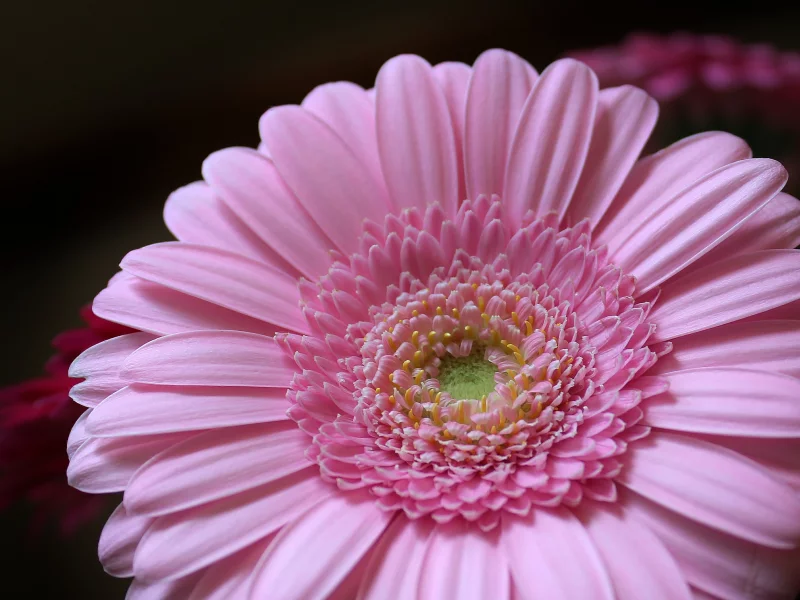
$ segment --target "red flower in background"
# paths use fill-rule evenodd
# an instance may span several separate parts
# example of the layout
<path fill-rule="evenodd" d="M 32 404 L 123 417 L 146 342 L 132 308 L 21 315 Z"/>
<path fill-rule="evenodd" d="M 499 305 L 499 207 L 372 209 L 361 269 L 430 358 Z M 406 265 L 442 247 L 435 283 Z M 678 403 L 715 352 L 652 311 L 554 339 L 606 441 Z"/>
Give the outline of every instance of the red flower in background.
<path fill-rule="evenodd" d="M 95 516 L 105 503 L 105 498 L 83 493 L 69 486 L 66 477 L 68 458 L 65 449 L 70 430 L 84 409 L 69 398 L 69 389 L 80 381 L 68 377 L 69 364 L 84 350 L 102 341 L 132 331 L 127 328 L 101 319 L 92 313 L 87 305 L 80 314 L 88 327 L 63 332 L 52 341 L 57 353 L 46 364 L 45 375 L 0 390 L 0 511 L 21 499 L 28 499 L 36 508 L 31 526 L 35 532 L 52 518 L 57 519 L 62 533 L 68 535 Z"/>

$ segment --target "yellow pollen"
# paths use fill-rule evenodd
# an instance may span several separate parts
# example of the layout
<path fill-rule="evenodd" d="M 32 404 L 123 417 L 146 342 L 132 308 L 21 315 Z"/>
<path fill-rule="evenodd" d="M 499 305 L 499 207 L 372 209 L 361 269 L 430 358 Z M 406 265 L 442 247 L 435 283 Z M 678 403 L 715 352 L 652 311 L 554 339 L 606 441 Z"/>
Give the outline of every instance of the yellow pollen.
<path fill-rule="evenodd" d="M 457 319 L 461 318 L 460 317 L 460 311 L 456 308 L 454 307 L 451 312 L 453 317 Z"/>
<path fill-rule="evenodd" d="M 407 404 L 413 404 L 414 400 L 414 395 L 412 390 L 408 389 L 405 393 L 405 399 Z M 411 416 L 411 414 L 408 415 Z"/>
<path fill-rule="evenodd" d="M 462 401 L 458 403 L 458 411 L 457 420 L 462 423 L 464 423 L 465 419 L 465 415 L 464 402 Z"/>
<path fill-rule="evenodd" d="M 432 410 L 432 416 L 435 424 L 440 425 L 441 423 L 440 417 L 439 412 L 440 414 L 440 408 L 438 404 L 435 404 Z"/>
<path fill-rule="evenodd" d="M 482 296 L 478 296 L 477 301 L 478 299 L 478 306 L 479 310 L 483 311 L 485 308 L 485 301 L 483 297 Z"/>
<path fill-rule="evenodd" d="M 519 302 L 521 298 L 522 297 L 518 294 L 516 295 L 515 296 L 515 301 Z"/>
<path fill-rule="evenodd" d="M 465 336 L 470 338 L 473 337 L 474 329 L 470 326 L 468 325 L 464 327 L 464 330 Z"/>
<path fill-rule="evenodd" d="M 414 428 L 419 430 L 420 424 L 417 420 L 414 424 Z"/>
<path fill-rule="evenodd" d="M 443 315 L 443 310 L 441 306 L 437 306 L 436 309 L 436 314 L 440 316 Z"/>
<path fill-rule="evenodd" d="M 442 396 L 442 392 L 436 392 L 434 399 L 434 403 L 437 405 L 437 409 L 438 409 L 438 405 L 440 401 Z"/>
<path fill-rule="evenodd" d="M 452 335 L 449 333 L 444 333 L 443 336 L 443 343 L 446 345 L 450 343 L 452 339 Z"/>
<path fill-rule="evenodd" d="M 390 326 L 388 329 L 389 334 L 390 333 L 393 333 L 394 329 L 394 326 Z"/>
<path fill-rule="evenodd" d="M 487 412 L 487 396 L 483 395 L 481 399 L 481 412 Z"/>
<path fill-rule="evenodd" d="M 513 321 L 515 325 L 519 326 L 519 317 L 517 312 L 512 311 L 511 316 Z"/>
<path fill-rule="evenodd" d="M 411 367 L 412 365 L 410 360 L 406 360 L 403 364 L 403 370 L 410 373 L 411 371 Z"/>
<path fill-rule="evenodd" d="M 499 414 L 499 421 L 500 427 L 503 427 L 505 425 L 506 419 L 504 414 L 502 410 L 501 410 Z"/>
<path fill-rule="evenodd" d="M 473 283 L 472 286 L 473 290 L 477 290 L 479 286 L 477 283 Z"/>
<path fill-rule="evenodd" d="M 393 395 L 390 394 L 388 397 L 388 400 L 390 404 L 394 404 L 395 403 L 395 399 Z"/>
<path fill-rule="evenodd" d="M 380 394 L 381 392 L 381 388 L 376 386 L 375 391 L 376 394 Z"/>
<path fill-rule="evenodd" d="M 430 331 L 427 336 L 429 343 L 432 345 L 436 343 L 436 339 L 437 335 L 435 331 Z"/>
<path fill-rule="evenodd" d="M 445 439 L 452 439 L 453 436 L 452 436 L 451 432 L 447 429 L 446 428 L 443 435 Z"/>
<path fill-rule="evenodd" d="M 419 331 L 416 330 L 412 332 L 411 343 L 416 346 L 420 345 L 419 344 L 419 339 L 420 335 Z"/>
<path fill-rule="evenodd" d="M 416 421 L 416 419 L 413 413 L 413 410 L 411 409 L 409 409 L 408 413 L 408 417 L 413 420 Z"/>
<path fill-rule="evenodd" d="M 511 343 L 507 343 L 508 348 L 513 352 L 516 353 L 520 353 L 520 349 L 515 345 Z"/>
<path fill-rule="evenodd" d="M 530 383 L 529 379 L 526 373 L 522 372 L 521 375 L 523 383 L 524 388 L 526 389 L 529 387 Z"/>
<path fill-rule="evenodd" d="M 424 371 L 420 370 L 416 374 L 414 378 L 415 382 L 417 385 L 421 385 L 424 374 Z"/>
<path fill-rule="evenodd" d="M 491 428 L 490 432 L 493 436 L 494 435 L 497 433 L 497 429 L 496 426 L 493 425 Z"/>
<path fill-rule="evenodd" d="M 525 415 L 524 409 L 520 408 L 518 410 L 518 420 L 523 420 Z"/>
<path fill-rule="evenodd" d="M 506 371 L 505 371 L 509 377 L 513 378 L 516 374 L 516 372 L 512 369 L 506 369 Z"/>
<path fill-rule="evenodd" d="M 429 305 L 427 300 L 423 300 L 422 303 L 423 307 L 427 310 L 429 309 Z"/>
<path fill-rule="evenodd" d="M 419 350 L 414 353 L 414 361 L 417 366 L 421 366 L 423 364 L 424 360 L 424 355 L 422 351 Z"/>
<path fill-rule="evenodd" d="M 491 319 L 490 315 L 489 315 L 486 313 L 482 313 L 481 316 L 486 326 L 487 324 L 487 327 Z"/>
<path fill-rule="evenodd" d="M 525 363 L 524 359 L 520 352 L 516 351 L 515 353 L 514 351 L 514 355 L 520 365 L 524 365 Z"/>
<path fill-rule="evenodd" d="M 393 373 L 390 373 L 388 376 L 390 383 L 394 384 L 394 377 Z"/>
<path fill-rule="evenodd" d="M 412 310 L 412 317 L 418 317 L 419 315 L 419 311 L 415 309 L 416 310 Z"/>
<path fill-rule="evenodd" d="M 491 335 L 492 344 L 495 345 L 499 345 L 501 341 L 500 338 L 499 334 L 496 330 L 492 330 Z"/>
<path fill-rule="evenodd" d="M 506 347 L 508 343 L 505 339 L 501 339 L 499 344 L 505 348 Z"/>

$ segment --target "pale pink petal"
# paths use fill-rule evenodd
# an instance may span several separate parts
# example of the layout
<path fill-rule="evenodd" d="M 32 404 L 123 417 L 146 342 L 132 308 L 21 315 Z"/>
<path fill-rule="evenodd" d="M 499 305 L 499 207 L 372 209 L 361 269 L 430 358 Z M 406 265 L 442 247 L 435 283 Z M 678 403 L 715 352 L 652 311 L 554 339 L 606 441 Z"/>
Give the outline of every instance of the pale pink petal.
<path fill-rule="evenodd" d="M 800 299 L 800 253 L 792 250 L 766 250 L 721 261 L 670 282 L 662 288 L 662 293 L 650 317 L 650 321 L 658 326 L 655 333 L 650 341 L 664 341 L 711 328 L 764 312 Z"/>
<path fill-rule="evenodd" d="M 672 352 L 661 358 L 648 373 L 660 374 L 702 367 L 735 367 L 790 375 L 794 377 L 800 377 L 800 321 L 780 320 L 765 320 L 761 321 L 738 321 L 695 334 L 682 337 L 674 341 Z"/>
<path fill-rule="evenodd" d="M 390 205 L 382 182 L 378 182 L 353 152 L 329 126 L 306 110 L 298 106 L 280 106 L 267 111 L 260 120 L 260 135 L 269 146 L 275 164 L 282 177 L 317 224 L 342 252 L 349 253 L 357 250 L 363 219 L 382 221 Z"/>
<path fill-rule="evenodd" d="M 597 550 L 583 525 L 571 512 L 563 508 L 553 509 L 535 509 L 525 518 L 503 517 L 501 536 L 516 587 L 524 600 L 538 600 L 542 598 L 557 600 L 613 599 L 614 595 L 610 579 Z M 576 565 L 580 566 L 579 576 L 575 571 Z"/>
<path fill-rule="evenodd" d="M 420 579 L 424 571 L 428 566 L 424 560 L 430 537 L 434 524 L 429 521 L 410 520 L 402 513 L 397 515 L 384 532 L 375 548 L 357 596 L 358 600 L 384 600 L 389 589 L 396 598 L 417 598 Z M 396 568 L 401 563 L 404 568 Z"/>
<path fill-rule="evenodd" d="M 195 436 L 156 455 L 139 469 L 128 483 L 125 493 L 125 504 L 129 511 L 139 514 L 162 515 L 189 508 L 244 491 L 275 480 L 308 467 L 310 463 L 305 457 L 310 438 L 293 423 L 268 423 L 211 431 Z"/>
<path fill-rule="evenodd" d="M 202 171 L 205 179 L 224 202 L 240 219 L 248 224 L 270 249 L 307 277 L 318 276 L 326 272 L 331 262 L 329 252 L 333 244 L 304 209 L 281 177 L 273 163 L 253 150 L 244 148 L 230 148 L 213 153 L 204 161 Z"/>
<path fill-rule="evenodd" d="M 437 525 L 431 535 L 424 561 L 424 566 L 418 592 L 419 598 L 445 598 L 449 597 L 467 600 L 480 600 L 487 598 L 506 600 L 510 598 L 510 576 L 508 563 L 499 546 L 498 536 L 484 533 L 480 529 L 461 520 L 444 525 Z"/>
<path fill-rule="evenodd" d="M 140 579 L 134 579 L 129 588 L 126 595 L 125 600 L 183 600 L 191 594 L 194 587 L 203 575 L 202 571 L 176 580 L 147 582 Z"/>
<path fill-rule="evenodd" d="M 459 203 L 467 198 L 463 153 L 463 146 L 465 122 L 466 97 L 469 81 L 473 70 L 467 64 L 456 62 L 444 62 L 433 66 L 433 74 L 444 93 L 451 119 L 453 129 L 458 170 L 458 197 Z"/>
<path fill-rule="evenodd" d="M 251 597 L 302 598 L 325 598 L 334 591 L 381 535 L 391 520 L 392 514 L 377 507 L 374 501 L 366 497 L 355 500 L 345 496 L 338 495 L 323 501 L 298 519 L 281 530 L 257 567 L 250 593 Z"/>
<path fill-rule="evenodd" d="M 529 208 L 540 218 L 554 210 L 560 220 L 565 214 L 581 173 L 588 150 L 596 111 L 598 88 L 596 76 L 588 67 L 571 59 L 563 59 L 550 65 L 536 82 L 523 108 L 510 151 L 504 179 L 504 190 L 510 222 L 518 223 Z"/>
<path fill-rule="evenodd" d="M 382 66 L 376 81 L 376 110 L 378 145 L 382 168 L 394 204 L 397 208 L 414 207 L 423 210 L 429 204 L 439 202 L 448 215 L 454 215 L 458 202 L 458 168 L 455 141 L 451 119 L 444 93 L 435 80 L 430 65 L 418 56 L 402 55 L 391 59 Z"/>
<path fill-rule="evenodd" d="M 135 472 L 145 463 L 158 453 L 185 439 L 188 434 L 167 434 L 163 435 L 148 435 L 133 439 L 125 438 L 93 438 L 85 442 L 73 455 L 67 470 L 67 478 L 71 486 L 88 493 L 110 493 L 124 490 Z"/>
<path fill-rule="evenodd" d="M 247 598 L 247 594 L 251 584 L 253 571 L 275 536 L 271 535 L 226 558 L 215 563 L 208 568 L 193 590 L 189 600 L 231 600 L 239 598 Z"/>
<path fill-rule="evenodd" d="M 588 217 L 593 226 L 597 224 L 605 213 L 640 154 L 656 122 L 658 115 L 658 103 L 645 92 L 637 88 L 628 85 L 600 91 L 591 141 L 584 168 L 567 213 L 574 224 Z"/>
<path fill-rule="evenodd" d="M 121 263 L 123 270 L 143 279 L 260 320 L 303 333 L 307 332 L 308 328 L 298 307 L 299 297 L 296 280 L 261 263 L 220 249 L 183 243 L 167 242 L 149 246 L 129 253 Z"/>
<path fill-rule="evenodd" d="M 231 386 L 238 387 L 288 387 L 297 367 L 277 345 L 273 338 L 251 333 L 231 331 L 196 331 L 164 336 L 144 345 L 126 359 L 122 371 L 122 378 L 129 382 L 169 385 Z"/>
<path fill-rule="evenodd" d="M 86 430 L 85 422 L 93 409 L 89 408 L 80 415 L 73 425 L 67 441 L 67 454 L 69 459 L 72 459 L 75 453 L 85 442 L 89 440 L 91 436 Z"/>
<path fill-rule="evenodd" d="M 618 600 L 639 600 L 645 591 L 649 600 L 686 600 L 692 598 L 682 573 L 672 556 L 652 532 L 619 506 L 594 503 L 588 506 L 582 505 L 578 514 L 606 566 Z"/>
<path fill-rule="evenodd" d="M 128 514 L 124 506 L 120 503 L 110 516 L 104 526 L 99 540 L 98 551 L 99 559 L 106 572 L 115 577 L 131 577 L 133 573 L 133 557 L 139 541 L 152 522 L 151 518 Z"/>
<path fill-rule="evenodd" d="M 87 419 L 86 428 L 94 436 L 132 436 L 205 429 L 286 420 L 286 410 L 291 406 L 285 396 L 285 390 L 269 388 L 187 388 L 157 387 L 142 385 L 133 385 L 122 389 L 99 404 Z"/>
<path fill-rule="evenodd" d="M 612 251 L 643 223 L 647 222 L 651 216 L 668 204 L 672 198 L 699 178 L 725 165 L 751 157 L 751 151 L 744 141 L 727 133 L 707 132 L 683 139 L 653 155 L 642 159 L 636 164 L 598 226 L 595 240 L 597 245 L 607 244 Z"/>
<path fill-rule="evenodd" d="M 244 221 L 223 202 L 205 182 L 194 182 L 175 191 L 168 197 L 164 209 L 164 222 L 177 239 L 184 242 L 210 246 L 237 253 L 273 265 L 290 274 L 297 273 L 294 269 L 246 225 Z"/>
<path fill-rule="evenodd" d="M 310 92 L 302 102 L 302 107 L 326 123 L 345 143 L 359 160 L 370 172 L 374 181 L 385 187 L 378 153 L 374 103 L 363 88 L 350 82 L 341 81 L 320 85 Z"/>
<path fill-rule="evenodd" d="M 137 349 L 155 338 L 151 335 L 141 332 L 119 336 L 97 344 L 86 350 L 76 358 L 70 366 L 69 375 L 73 378 L 85 378 L 86 380 L 75 385 L 70 391 L 70 397 L 79 404 L 89 407 L 95 406 L 111 394 L 128 384 L 120 375 L 121 368 L 125 360 Z"/>
<path fill-rule="evenodd" d="M 669 383 L 669 391 L 647 400 L 645 406 L 645 424 L 661 428 L 687 432 L 762 438 L 800 438 L 800 379 L 785 375 L 744 369 L 718 368 L 711 367 L 669 373 L 663 376 Z"/>
<path fill-rule="evenodd" d="M 618 245 L 612 256 L 612 261 L 625 272 L 637 277 L 637 293 L 641 295 L 676 274 L 720 243 L 770 200 L 785 184 L 787 177 L 785 169 L 778 163 L 769 159 L 748 159 L 721 168 L 695 182 L 680 193 L 661 209 L 641 224 L 629 238 Z"/>
<path fill-rule="evenodd" d="M 336 490 L 321 480 L 317 468 L 310 468 L 257 488 L 198 507 L 157 518 L 139 543 L 134 559 L 134 571 L 137 577 L 153 580 L 181 577 L 206 567 L 258 541 L 303 514 Z"/>
<path fill-rule="evenodd" d="M 122 272 L 120 277 L 116 277 L 94 300 L 92 308 L 96 315 L 107 320 L 158 335 L 164 335 L 186 331 L 213 329 L 248 331 L 268 335 L 275 334 L 275 327 L 264 322 L 151 282 L 146 281 Z"/>
<path fill-rule="evenodd" d="M 630 511 L 658 536 L 674 558 L 689 583 L 718 597 L 728 600 L 740 600 L 745 589 L 749 592 L 748 597 L 775 600 L 791 598 L 800 584 L 800 571 L 796 567 L 800 558 L 796 550 L 790 552 L 765 548 L 712 529 L 683 517 L 629 492 L 624 495 L 623 500 L 626 510 Z"/>
<path fill-rule="evenodd" d="M 689 267 L 687 273 L 735 255 L 744 254 L 770 249 L 793 249 L 800 245 L 800 200 L 784 193 L 779 193 L 762 208 L 749 218 L 727 239 Z"/>
<path fill-rule="evenodd" d="M 474 200 L 481 194 L 502 196 L 505 171 L 512 140 L 524 104 L 533 86 L 537 73 L 527 62 L 515 54 L 501 49 L 492 49 L 481 54 L 475 62 L 467 93 L 464 140 L 464 155 L 466 174 L 467 197 Z"/>
<path fill-rule="evenodd" d="M 646 440 L 638 442 L 621 474 L 619 481 L 640 494 L 691 519 L 752 542 L 775 548 L 792 548 L 800 544 L 800 498 L 786 485 L 775 479 L 755 463 L 725 448 L 698 439 L 660 431 L 651 434 Z"/>

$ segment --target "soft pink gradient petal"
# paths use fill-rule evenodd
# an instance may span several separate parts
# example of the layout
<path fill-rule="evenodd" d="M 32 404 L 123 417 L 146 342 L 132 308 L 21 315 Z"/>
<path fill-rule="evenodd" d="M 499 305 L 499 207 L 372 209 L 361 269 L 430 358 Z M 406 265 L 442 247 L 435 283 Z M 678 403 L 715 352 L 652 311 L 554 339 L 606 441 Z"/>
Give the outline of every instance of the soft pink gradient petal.
<path fill-rule="evenodd" d="M 126 595 L 125 600 L 183 600 L 191 594 L 192 590 L 203 574 L 201 571 L 176 580 L 148 582 L 137 578 L 133 580 Z"/>
<path fill-rule="evenodd" d="M 726 600 L 740 600 L 746 590 L 749 598 L 762 598 L 772 600 L 784 600 L 792 597 L 800 583 L 800 570 L 795 569 L 800 558 L 796 550 L 790 552 L 765 548 L 712 529 L 682 517 L 632 493 L 625 493 L 624 498 L 626 509 L 632 513 L 657 535 L 675 559 L 689 584 Z"/>
<path fill-rule="evenodd" d="M 734 367 L 776 373 L 782 373 L 800 378 L 800 321 L 782 320 L 760 320 L 756 321 L 738 321 L 695 334 L 684 336 L 675 340 L 672 352 L 661 358 L 651 370 L 653 375 L 704 367 Z"/>
<path fill-rule="evenodd" d="M 97 553 L 100 558 L 100 562 L 107 573 L 115 577 L 133 577 L 133 555 L 140 540 L 153 520 L 147 517 L 143 517 L 128 514 L 124 507 L 121 503 L 108 518 L 100 536 L 100 541 L 97 548 Z"/>
<path fill-rule="evenodd" d="M 92 438 L 85 442 L 73 455 L 67 469 L 67 477 L 70 485 L 85 492 L 94 493 L 108 493 L 121 491 L 125 489 L 134 473 L 153 456 L 186 438 L 187 434 L 145 435 L 135 440 L 108 438 Z"/>
<path fill-rule="evenodd" d="M 309 330 L 297 308 L 300 299 L 295 280 L 263 263 L 251 260 L 240 255 L 209 247 L 175 242 L 167 242 L 149 246 L 129 253 L 120 264 L 124 271 L 146 280 L 260 320 L 303 333 Z"/>
<path fill-rule="evenodd" d="M 69 376 L 73 378 L 84 378 L 85 380 L 72 387 L 70 391 L 70 397 L 79 404 L 89 407 L 94 407 L 111 394 L 122 388 L 127 384 L 119 375 L 123 363 L 133 352 L 148 342 L 154 339 L 152 335 L 140 332 L 116 337 L 97 344 L 80 354 L 72 363 L 69 369 Z"/>
<path fill-rule="evenodd" d="M 128 382 L 180 386 L 287 387 L 295 371 L 294 366 L 271 337 L 237 331 L 197 331 L 164 336 L 146 344 L 127 357 L 122 369 L 122 378 Z"/>
<path fill-rule="evenodd" d="M 616 249 L 618 244 L 626 239 L 643 223 L 669 203 L 671 199 L 701 177 L 731 163 L 751 157 L 751 150 L 744 141 L 730 134 L 718 132 L 707 132 L 683 139 L 653 155 L 642 159 L 634 166 L 625 182 L 598 226 L 595 239 L 597 245 L 607 244 L 612 252 Z"/>
<path fill-rule="evenodd" d="M 552 64 L 540 76 L 522 110 L 518 126 L 514 135 L 504 178 L 504 191 L 511 222 L 518 222 L 530 208 L 540 218 L 553 210 L 560 219 L 564 216 L 580 176 L 589 147 L 597 104 L 598 86 L 596 76 L 587 66 L 570 59 L 563 59 Z"/>
<path fill-rule="evenodd" d="M 569 511 L 563 508 L 553 509 L 538 509 L 525 518 L 503 517 L 501 536 L 517 589 L 524 600 L 537 600 L 544 598 L 556 600 L 613 599 L 614 595 L 610 579 L 597 550 L 581 522 Z M 575 572 L 575 565 L 580 565 L 580 575 Z"/>
<path fill-rule="evenodd" d="M 593 226 L 599 222 L 627 177 L 640 154 L 655 125 L 658 115 L 658 104 L 646 93 L 632 85 L 600 90 L 591 141 L 584 168 L 567 213 L 573 224 L 587 217 Z"/>
<path fill-rule="evenodd" d="M 208 184 L 198 181 L 178 189 L 169 196 L 164 207 L 164 220 L 168 228 L 180 241 L 214 247 L 241 254 L 250 258 L 281 267 L 289 273 L 296 271 L 260 237 L 250 229 L 249 220 L 243 220 L 220 198 Z"/>
<path fill-rule="evenodd" d="M 786 485 L 780 482 L 757 464 L 727 449 L 695 438 L 659 431 L 652 434 L 637 445 L 620 477 L 619 481 L 636 492 L 691 519 L 736 536 L 765 546 L 784 549 L 796 547 L 800 536 L 800 498 Z"/>
<path fill-rule="evenodd" d="M 615 264 L 637 278 L 637 294 L 643 294 L 681 271 L 721 242 L 775 196 L 787 180 L 786 170 L 778 163 L 769 159 L 749 159 L 723 167 L 692 184 L 637 228 L 630 237 L 619 245 L 611 256 Z"/>
<path fill-rule="evenodd" d="M 651 531 L 620 507 L 594 503 L 580 508 L 578 515 L 597 549 L 608 571 L 618 600 L 639 600 L 645 592 L 649 600 L 686 600 L 692 597 L 680 569 L 668 551 Z"/>
<path fill-rule="evenodd" d="M 157 335 L 164 335 L 181 332 L 205 329 L 239 330 L 271 335 L 275 333 L 274 326 L 222 307 L 135 277 L 122 272 L 120 277 L 115 277 L 106 289 L 100 292 L 94 301 L 92 308 L 96 315 L 105 319 Z"/>
<path fill-rule="evenodd" d="M 286 411 L 290 406 L 283 389 L 265 388 L 197 388 L 161 387 L 142 385 L 133 385 L 122 389 L 109 397 L 96 407 L 86 421 L 86 428 L 92 435 L 101 437 L 116 436 L 132 436 L 204 429 L 287 420 Z"/>
<path fill-rule="evenodd" d="M 664 341 L 711 328 L 764 312 L 800 299 L 800 253 L 789 250 L 767 250 L 741 256 L 735 256 L 671 281 L 662 288 L 662 293 L 650 317 L 657 327 L 651 341 Z"/>
<path fill-rule="evenodd" d="M 327 271 L 331 261 L 329 251 L 334 245 L 312 219 L 283 180 L 272 162 L 251 149 L 241 148 L 229 148 L 211 154 L 203 163 L 202 172 L 211 187 L 240 219 L 249 225 L 261 240 L 274 252 L 306 277 L 318 276 Z"/>
<path fill-rule="evenodd" d="M 308 437 L 292 423 L 268 423 L 211 431 L 195 436 L 156 455 L 139 469 L 128 483 L 124 501 L 128 510 L 136 514 L 163 515 L 206 503 L 262 485 L 308 467 L 311 463 L 304 455 L 308 445 Z"/>
<path fill-rule="evenodd" d="M 511 143 L 518 124 L 521 111 L 537 77 L 536 71 L 525 61 L 515 54 L 504 50 L 492 49 L 481 54 L 475 62 L 467 93 L 464 138 L 464 157 L 466 172 L 467 197 L 473 199 L 482 194 L 503 196 L 503 181 Z"/>
<path fill-rule="evenodd" d="M 434 525 L 432 521 L 419 522 L 410 520 L 400 512 L 384 532 L 375 547 L 357 596 L 358 600 L 384 600 L 388 589 L 398 598 L 418 598 L 419 583 L 423 573 L 428 566 L 424 559 Z"/>
<path fill-rule="evenodd" d="M 388 60 L 379 71 L 376 81 L 376 110 L 378 145 L 383 173 L 396 208 L 416 207 L 423 211 L 428 204 L 439 202 L 448 215 L 454 215 L 458 204 L 459 166 L 456 162 L 455 136 L 445 94 L 438 84 L 428 63 L 418 56 L 402 55 Z"/>
<path fill-rule="evenodd" d="M 373 501 L 335 496 L 320 503 L 294 522 L 283 528 L 262 558 L 261 563 L 257 566 L 250 592 L 250 597 L 307 598 L 326 598 L 345 578 L 380 536 L 392 519 L 392 514 L 377 507 Z"/>
<path fill-rule="evenodd" d="M 233 600 L 239 598 L 247 598 L 247 594 L 250 587 L 254 570 L 275 535 L 271 535 L 230 556 L 215 563 L 208 568 L 193 590 L 189 600 Z"/>
<path fill-rule="evenodd" d="M 433 529 L 423 562 L 425 566 L 417 593 L 419 598 L 445 598 L 449 597 L 467 600 L 480 600 L 486 598 L 505 600 L 510 598 L 511 577 L 507 560 L 499 546 L 498 536 L 488 534 L 460 519 L 444 525 L 438 525 Z"/>
<path fill-rule="evenodd" d="M 85 423 L 92 410 L 91 408 L 83 412 L 78 418 L 71 429 L 67 442 L 67 454 L 69 459 L 71 460 L 77 450 L 87 441 L 92 437 L 86 430 Z"/>
<path fill-rule="evenodd" d="M 761 438 L 800 438 L 800 379 L 785 375 L 744 369 L 716 368 L 711 367 L 674 372 L 664 375 L 669 384 L 669 391 L 647 400 L 644 423 L 656 427 L 686 432 Z"/>
<path fill-rule="evenodd" d="M 260 120 L 260 134 L 270 149 L 274 163 L 282 177 L 317 224 L 342 252 L 350 253 L 356 250 L 363 219 L 382 220 L 391 205 L 381 182 L 375 180 L 372 173 L 362 165 L 357 156 L 329 126 L 306 110 L 297 106 L 280 106 L 267 111 Z"/>
<path fill-rule="evenodd" d="M 465 123 L 466 97 L 468 86 L 472 71 L 471 67 L 463 63 L 457 62 L 444 62 L 433 66 L 433 74 L 444 93 L 452 123 L 455 145 L 458 176 L 458 193 L 457 197 L 459 202 L 467 198 L 463 153 L 463 146 Z"/>
<path fill-rule="evenodd" d="M 147 580 L 171 579 L 198 571 L 258 541 L 304 513 L 336 490 L 321 481 L 314 469 L 307 469 L 257 488 L 199 507 L 157 518 L 139 543 L 134 559 L 135 577 Z"/>

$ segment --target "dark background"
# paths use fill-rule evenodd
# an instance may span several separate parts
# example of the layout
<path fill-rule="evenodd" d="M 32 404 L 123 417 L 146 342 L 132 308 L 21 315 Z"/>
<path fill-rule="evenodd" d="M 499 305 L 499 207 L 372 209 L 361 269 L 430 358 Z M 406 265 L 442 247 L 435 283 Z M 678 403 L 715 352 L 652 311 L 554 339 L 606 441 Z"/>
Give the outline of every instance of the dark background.
<path fill-rule="evenodd" d="M 161 219 L 161 208 L 170 190 L 199 178 L 201 161 L 214 150 L 231 145 L 257 145 L 257 118 L 272 105 L 297 102 L 317 84 L 342 78 L 370 87 L 381 64 L 394 54 L 414 51 L 433 63 L 451 59 L 471 63 L 482 50 L 499 45 L 523 55 L 539 69 L 568 50 L 617 43 L 631 31 L 723 33 L 751 42 L 770 42 L 783 49 L 800 49 L 800 9 L 795 2 L 664 2 L 573 0 L 512 2 L 412 0 L 397 3 L 372 1 L 234 2 L 139 0 L 132 2 L 36 0 L 3 4 L 0 15 L 0 176 L 3 217 L 0 221 L 0 264 L 2 281 L 0 386 L 38 374 L 50 352 L 49 341 L 57 331 L 80 325 L 76 311 L 103 287 L 128 249 L 169 238 Z M 28 537 L 25 508 L 0 516 L 0 565 L 4 597 L 49 598 L 123 598 L 126 584 L 104 575 L 95 555 L 100 523 L 63 542 L 50 530 L 35 540 Z"/>

